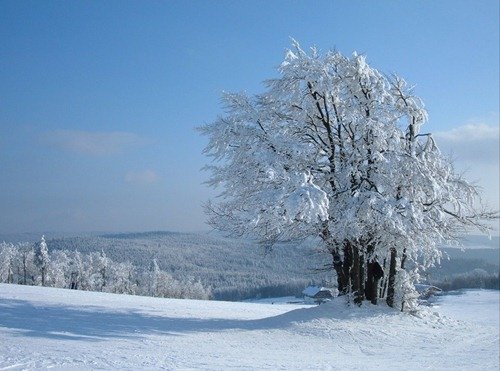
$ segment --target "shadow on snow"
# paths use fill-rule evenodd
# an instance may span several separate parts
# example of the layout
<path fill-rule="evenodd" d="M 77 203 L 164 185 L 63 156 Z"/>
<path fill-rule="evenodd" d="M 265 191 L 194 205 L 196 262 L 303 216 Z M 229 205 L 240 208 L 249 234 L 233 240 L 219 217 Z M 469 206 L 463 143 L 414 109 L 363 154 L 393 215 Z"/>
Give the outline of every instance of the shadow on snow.
<path fill-rule="evenodd" d="M 199 318 L 187 318 L 169 317 L 167 313 L 161 315 L 152 315 L 131 310 L 119 311 L 96 306 L 77 307 L 60 305 L 56 306 L 44 305 L 34 305 L 28 301 L 8 299 L 0 300 L 0 327 L 11 331 L 19 336 L 27 336 L 66 340 L 102 341 L 111 338 L 134 338 L 154 334 L 172 336 L 180 336 L 187 333 L 202 332 L 213 332 L 229 330 L 261 330 L 284 329 L 298 322 L 306 322 L 317 319 L 324 318 L 335 320 L 348 320 L 352 317 L 371 317 L 382 314 L 388 315 L 387 310 L 349 310 L 345 308 L 345 304 L 325 305 L 318 307 L 298 309 L 272 317 L 250 320 Z"/>

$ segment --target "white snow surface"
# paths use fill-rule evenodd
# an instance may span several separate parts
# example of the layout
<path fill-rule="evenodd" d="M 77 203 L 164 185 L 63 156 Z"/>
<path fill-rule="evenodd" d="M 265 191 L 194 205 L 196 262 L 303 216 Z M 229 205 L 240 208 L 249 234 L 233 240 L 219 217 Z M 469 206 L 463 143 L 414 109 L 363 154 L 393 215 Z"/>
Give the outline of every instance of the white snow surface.
<path fill-rule="evenodd" d="M 124 370 L 169 369 L 237 370 L 266 369 L 300 370 L 305 369 L 362 370 L 380 369 L 389 370 L 499 370 L 499 291 L 468 291 L 465 295 L 440 297 L 438 307 L 422 310 L 416 315 L 398 312 L 384 306 L 347 307 L 342 298 L 320 306 L 293 304 L 273 304 L 167 299 L 0 284 L 0 370 L 43 369 L 117 369 Z"/>

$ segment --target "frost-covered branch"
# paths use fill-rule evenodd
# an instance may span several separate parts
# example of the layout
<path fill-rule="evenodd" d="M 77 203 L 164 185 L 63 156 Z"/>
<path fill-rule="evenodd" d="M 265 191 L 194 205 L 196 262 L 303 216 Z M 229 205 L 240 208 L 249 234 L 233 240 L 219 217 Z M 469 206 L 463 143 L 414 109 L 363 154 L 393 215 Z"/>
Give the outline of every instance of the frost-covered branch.
<path fill-rule="evenodd" d="M 349 58 L 335 51 L 320 55 L 314 48 L 308 54 L 295 41 L 279 67 L 279 77 L 266 82 L 267 90 L 253 98 L 240 94 L 227 94 L 223 97 L 227 110 L 226 115 L 201 129 L 210 141 L 204 152 L 215 161 L 208 168 L 211 174 L 209 184 L 221 188 L 221 198 L 207 209 L 212 227 L 228 232 L 232 236 L 252 237 L 267 244 L 307 236 L 319 236 L 330 253 L 341 293 L 354 295 L 359 304 L 366 298 L 376 303 L 378 292 L 391 292 L 393 306 L 399 296 L 408 305 L 412 293 L 398 295 L 397 290 L 411 289 L 411 280 L 418 279 L 419 271 L 437 263 L 441 257 L 436 245 L 442 241 L 455 239 L 469 228 L 487 229 L 485 222 L 497 214 L 477 208 L 479 195 L 477 188 L 455 173 L 452 162 L 441 154 L 431 133 L 419 133 L 427 118 L 425 107 L 405 80 L 396 76 L 388 78 L 369 66 L 364 56 L 354 53 Z M 379 269 L 391 279 L 384 279 L 379 291 Z"/>

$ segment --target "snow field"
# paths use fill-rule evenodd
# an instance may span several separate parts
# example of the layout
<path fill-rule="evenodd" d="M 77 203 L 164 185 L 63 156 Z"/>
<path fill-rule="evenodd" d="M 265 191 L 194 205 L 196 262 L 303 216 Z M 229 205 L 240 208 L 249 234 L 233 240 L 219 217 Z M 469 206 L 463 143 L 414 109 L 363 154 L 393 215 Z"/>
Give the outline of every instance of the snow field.
<path fill-rule="evenodd" d="M 127 369 L 198 369 L 211 370 L 286 369 L 413 370 L 420 369 L 443 370 L 499 370 L 498 291 L 471 291 L 461 296 L 446 296 L 439 300 L 439 307 L 422 310 L 418 315 L 403 314 L 383 306 L 374 307 L 348 308 L 342 299 L 316 307 L 294 304 L 271 304 L 165 299 L 14 285 L 0 284 L 0 369 Z"/>

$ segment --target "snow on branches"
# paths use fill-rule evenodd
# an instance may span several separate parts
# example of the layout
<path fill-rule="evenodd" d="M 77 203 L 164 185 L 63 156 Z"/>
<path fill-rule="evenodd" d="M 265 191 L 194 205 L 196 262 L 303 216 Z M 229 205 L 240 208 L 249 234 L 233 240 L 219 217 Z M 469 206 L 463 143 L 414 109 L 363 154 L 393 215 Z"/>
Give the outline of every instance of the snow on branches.
<path fill-rule="evenodd" d="M 35 245 L 28 243 L 20 243 L 16 244 L 0 242 L 0 283 L 13 283 L 25 285 L 38 285 L 79 290 L 142 295 L 160 297 L 201 299 L 205 300 L 211 297 L 211 287 L 204 287 L 201 282 L 190 278 L 180 281 L 160 269 L 155 259 L 149 271 L 141 269 L 128 262 L 117 262 L 107 257 L 103 250 L 82 255 L 79 251 L 57 250 L 49 250 L 43 235 L 41 241 Z"/>
<path fill-rule="evenodd" d="M 233 236 L 255 237 L 267 245 L 277 241 L 316 236 L 320 236 L 331 255 L 341 293 L 351 295 L 358 304 L 367 299 L 374 303 L 383 296 L 391 306 L 396 306 L 396 299 L 412 295 L 394 292 L 398 286 L 407 290 L 413 286 L 400 281 L 402 276 L 408 281 L 418 277 L 418 271 L 439 262 L 438 242 L 455 238 L 470 227 L 486 230 L 484 220 L 496 216 L 481 206 L 477 189 L 454 171 L 452 162 L 440 153 L 432 136 L 419 132 L 427 119 L 427 113 L 421 100 L 413 94 L 413 89 L 400 77 L 387 77 L 368 65 L 364 56 L 354 53 L 350 58 L 334 51 L 321 56 L 314 47 L 309 54 L 294 41 L 293 50 L 289 50 L 279 68 L 280 77 L 266 81 L 267 91 L 255 96 L 226 93 L 223 98 L 225 114 L 199 130 L 210 139 L 204 152 L 214 160 L 207 168 L 211 173 L 209 184 L 222 189 L 219 202 L 207 204 L 210 225 Z M 397 274 L 403 270 L 409 274 Z"/>

